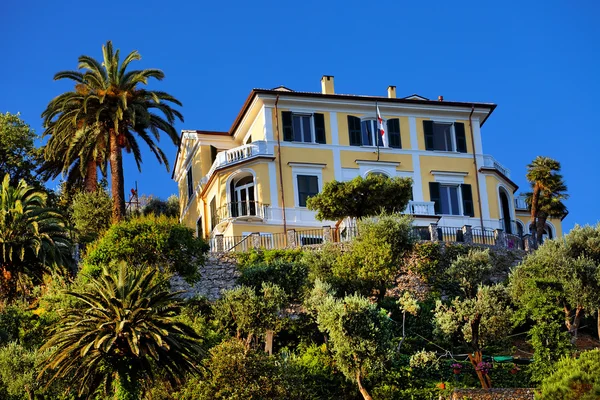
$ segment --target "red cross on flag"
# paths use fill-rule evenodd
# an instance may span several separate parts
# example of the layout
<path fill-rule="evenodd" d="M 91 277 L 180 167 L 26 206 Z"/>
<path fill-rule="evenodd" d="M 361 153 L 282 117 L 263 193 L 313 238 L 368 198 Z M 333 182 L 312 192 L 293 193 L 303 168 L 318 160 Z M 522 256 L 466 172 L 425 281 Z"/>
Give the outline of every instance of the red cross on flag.
<path fill-rule="evenodd" d="M 378 105 L 376 105 L 377 113 L 377 119 L 378 131 L 381 136 L 381 141 L 383 145 L 383 147 L 388 147 L 388 138 L 386 134 L 385 127 L 384 123 L 379 110 Z"/>

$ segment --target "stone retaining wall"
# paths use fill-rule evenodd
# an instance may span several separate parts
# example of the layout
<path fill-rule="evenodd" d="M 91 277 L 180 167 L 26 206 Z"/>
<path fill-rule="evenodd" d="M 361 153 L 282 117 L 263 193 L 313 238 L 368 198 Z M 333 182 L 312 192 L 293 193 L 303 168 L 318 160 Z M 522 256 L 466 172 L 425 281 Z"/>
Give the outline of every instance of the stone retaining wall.
<path fill-rule="evenodd" d="M 201 279 L 193 285 L 189 284 L 179 276 L 175 276 L 171 281 L 171 286 L 174 291 L 185 291 L 183 298 L 189 298 L 197 296 L 202 296 L 211 301 L 217 300 L 221 296 L 221 292 L 235 287 L 240 274 L 237 268 L 237 261 L 233 255 L 225 253 L 209 253 L 207 256 L 205 266 L 200 269 Z"/>
<path fill-rule="evenodd" d="M 451 398 L 453 400 L 467 400 L 465 399 L 474 400 L 533 400 L 534 398 L 535 389 L 529 388 L 493 388 L 491 389 L 455 389 Z"/>

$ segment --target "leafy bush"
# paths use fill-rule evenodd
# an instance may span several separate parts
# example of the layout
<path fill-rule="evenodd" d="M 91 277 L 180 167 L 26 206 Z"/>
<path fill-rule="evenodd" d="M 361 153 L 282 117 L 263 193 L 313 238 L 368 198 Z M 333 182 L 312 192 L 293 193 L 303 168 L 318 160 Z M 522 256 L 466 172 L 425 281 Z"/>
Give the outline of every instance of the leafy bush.
<path fill-rule="evenodd" d="M 99 188 L 94 192 L 79 192 L 74 196 L 71 208 L 71 218 L 73 223 L 79 234 L 79 240 L 83 243 L 88 243 L 95 240 L 110 227 L 112 214 L 112 201 L 105 188 Z"/>
<path fill-rule="evenodd" d="M 600 396 L 600 349 L 596 349 L 583 352 L 578 359 L 570 358 L 564 358 L 556 364 L 556 371 L 542 382 L 540 394 L 536 396 L 536 399 L 551 400 L 567 400 L 576 399 L 587 400 L 598 399 Z"/>
<path fill-rule="evenodd" d="M 47 375 L 43 375 L 41 379 L 37 379 L 39 371 L 38 366 L 47 356 L 49 352 L 40 352 L 36 350 L 27 348 L 15 342 L 14 342 L 0 348 L 0 398 L 8 400 L 15 400 L 39 398 L 66 399 L 72 399 L 75 397 L 64 393 L 64 385 L 60 382 L 56 382 L 46 389 L 47 382 Z"/>
<path fill-rule="evenodd" d="M 14 305 L 5 308 L 0 314 L 0 345 L 5 345 L 11 342 L 15 342 L 30 349 L 38 347 L 43 343 L 45 331 L 60 317 L 54 313 L 45 312 L 43 309 L 31 310 L 26 309 L 24 305 Z"/>
<path fill-rule="evenodd" d="M 175 272 L 179 274 L 192 284 L 199 279 L 199 267 L 204 264 L 208 246 L 203 240 L 194 236 L 193 230 L 182 225 L 173 219 L 162 216 L 149 215 L 145 217 L 136 218 L 113 225 L 101 238 L 88 249 L 83 260 L 83 273 L 93 277 L 99 276 L 103 266 L 114 265 L 121 260 L 134 267 L 157 266 L 168 272 Z"/>
<path fill-rule="evenodd" d="M 247 349 L 241 341 L 236 339 L 230 339 L 214 347 L 210 352 L 210 357 L 207 361 L 208 372 L 198 379 L 191 379 L 174 398 L 183 400 L 236 399 L 284 399 L 294 399 L 282 378 L 280 368 L 275 357 L 270 357 L 263 352 Z"/>
<path fill-rule="evenodd" d="M 297 301 L 300 299 L 306 285 L 308 273 L 305 264 L 298 262 L 288 262 L 277 259 L 268 263 L 264 262 L 260 264 L 245 267 L 242 271 L 241 277 L 239 279 L 240 284 L 252 287 L 259 291 L 263 282 L 269 282 L 277 285 L 290 295 L 291 299 Z"/>
<path fill-rule="evenodd" d="M 301 261 L 304 254 L 303 250 L 299 249 L 274 249 L 270 250 L 258 249 L 253 249 L 247 252 L 240 252 L 235 254 L 238 263 L 238 267 L 243 271 L 245 269 L 256 265 L 265 264 L 269 265 L 274 262 L 296 263 Z"/>

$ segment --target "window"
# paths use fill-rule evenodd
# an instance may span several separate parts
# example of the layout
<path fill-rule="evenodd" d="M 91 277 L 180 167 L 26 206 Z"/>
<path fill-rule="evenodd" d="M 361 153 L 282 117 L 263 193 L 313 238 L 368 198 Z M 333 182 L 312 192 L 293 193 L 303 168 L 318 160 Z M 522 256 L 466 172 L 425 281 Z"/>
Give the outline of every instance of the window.
<path fill-rule="evenodd" d="M 318 177 L 311 175 L 297 175 L 298 195 L 298 203 L 300 207 L 306 207 L 307 199 L 312 196 L 316 195 L 319 191 L 318 182 Z"/>
<path fill-rule="evenodd" d="M 211 231 L 215 228 L 218 223 L 217 209 L 216 204 L 216 197 L 213 197 L 211 201 L 210 202 L 211 225 Z"/>
<path fill-rule="evenodd" d="M 188 202 L 193 196 L 194 192 L 193 181 L 192 168 L 191 165 L 188 169 L 187 174 L 187 186 Z"/>
<path fill-rule="evenodd" d="M 325 132 L 324 115 L 318 113 L 312 114 L 287 112 L 283 111 L 282 114 L 282 120 L 284 141 L 288 141 L 308 143 L 326 143 Z"/>
<path fill-rule="evenodd" d="M 362 146 L 377 146 L 383 147 L 383 143 L 381 135 L 379 134 L 377 120 L 373 119 L 363 120 L 361 123 L 361 130 Z"/>
<path fill-rule="evenodd" d="M 464 124 L 456 122 L 454 123 L 445 122 L 423 121 L 426 150 L 447 151 L 453 151 L 465 153 L 467 152 L 466 139 Z"/>
<path fill-rule="evenodd" d="M 361 119 L 357 117 L 349 115 L 348 118 L 349 140 L 351 146 L 374 146 L 385 147 L 381 136 L 378 129 L 378 124 L 376 119 Z M 400 127 L 399 118 L 387 120 L 386 134 L 388 141 L 388 147 L 395 148 L 401 148 L 400 135 Z"/>
<path fill-rule="evenodd" d="M 200 238 L 204 238 L 204 230 L 203 226 L 202 217 L 199 217 L 196 223 L 196 236 Z"/>
<path fill-rule="evenodd" d="M 454 151 L 454 135 L 452 131 L 452 124 L 440 123 L 433 123 L 434 146 L 434 150 L 447 151 Z"/>
<path fill-rule="evenodd" d="M 435 212 L 438 215 L 455 215 L 474 216 L 474 211 L 471 185 L 467 184 L 441 184 L 437 182 L 429 182 L 430 196 L 430 201 L 434 202 Z"/>
<path fill-rule="evenodd" d="M 450 215 L 461 215 L 459 204 L 458 186 L 452 186 L 440 185 L 440 190 L 441 214 Z"/>
<path fill-rule="evenodd" d="M 251 174 L 246 173 L 242 176 L 231 181 L 230 188 L 230 196 L 231 200 L 230 207 L 230 217 L 253 216 L 257 214 L 257 204 L 255 200 L 255 190 L 254 179 Z"/>

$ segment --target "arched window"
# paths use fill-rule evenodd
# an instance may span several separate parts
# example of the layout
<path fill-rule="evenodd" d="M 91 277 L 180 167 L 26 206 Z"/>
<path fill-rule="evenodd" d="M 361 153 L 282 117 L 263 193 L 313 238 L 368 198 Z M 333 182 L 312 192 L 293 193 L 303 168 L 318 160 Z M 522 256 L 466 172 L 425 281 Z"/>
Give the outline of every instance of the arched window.
<path fill-rule="evenodd" d="M 546 223 L 544 231 L 542 235 L 542 241 L 543 243 L 546 239 L 550 239 L 550 240 L 554 238 L 554 232 L 553 227 Z M 535 229 L 534 227 L 530 227 L 530 234 L 533 234 L 533 232 Z"/>
<path fill-rule="evenodd" d="M 517 232 L 516 232 L 519 237 L 521 237 L 523 236 L 525 231 L 523 223 L 521 221 L 517 220 L 516 222 L 516 226 Z"/>
<path fill-rule="evenodd" d="M 382 176 L 388 178 L 389 178 L 388 174 L 385 173 L 381 171 L 370 171 L 367 173 L 367 177 L 370 176 Z"/>
<path fill-rule="evenodd" d="M 231 203 L 229 205 L 230 217 L 251 216 L 256 215 L 255 186 L 254 178 L 252 174 L 246 172 L 238 175 L 231 181 L 230 186 Z"/>
<path fill-rule="evenodd" d="M 500 208 L 501 218 L 503 226 L 504 231 L 509 234 L 513 234 L 514 230 L 511 215 L 510 202 L 510 198 L 505 189 L 501 187 L 499 190 Z"/>

